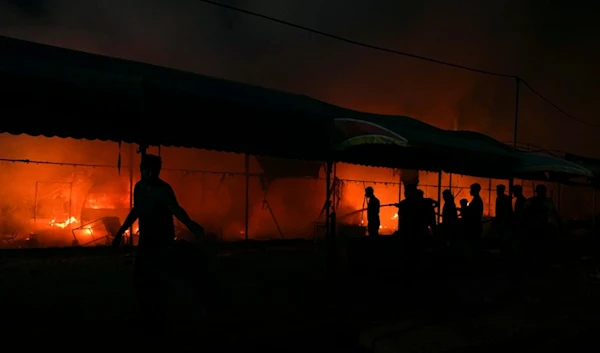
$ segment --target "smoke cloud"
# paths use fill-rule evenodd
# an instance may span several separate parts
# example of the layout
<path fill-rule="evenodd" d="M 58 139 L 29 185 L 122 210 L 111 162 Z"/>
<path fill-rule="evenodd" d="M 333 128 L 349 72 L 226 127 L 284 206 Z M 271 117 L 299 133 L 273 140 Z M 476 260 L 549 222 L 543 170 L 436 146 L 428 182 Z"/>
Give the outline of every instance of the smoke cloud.
<path fill-rule="evenodd" d="M 0 34 L 76 49 L 152 63 L 308 95 L 351 108 L 379 113 L 408 115 L 444 128 L 470 129 L 486 133 L 502 141 L 512 141 L 516 82 L 509 79 L 485 76 L 358 47 L 196 1 L 126 0 L 103 0 L 94 2 L 13 0 L 0 7 Z M 583 119 L 593 120 L 599 109 L 591 104 L 592 98 L 600 89 L 596 62 L 599 58 L 598 26 L 594 25 L 593 11 L 587 11 L 570 1 L 567 6 L 560 1 L 504 0 L 491 4 L 473 0 L 401 2 L 391 1 L 243 0 L 223 0 L 223 2 L 313 28 L 365 42 L 488 70 L 519 74 L 562 108 Z M 519 140 L 554 150 L 566 150 L 587 155 L 600 154 L 595 130 L 567 119 L 522 86 L 520 100 Z M 564 138 L 565 134 L 579 137 L 575 141 Z"/>

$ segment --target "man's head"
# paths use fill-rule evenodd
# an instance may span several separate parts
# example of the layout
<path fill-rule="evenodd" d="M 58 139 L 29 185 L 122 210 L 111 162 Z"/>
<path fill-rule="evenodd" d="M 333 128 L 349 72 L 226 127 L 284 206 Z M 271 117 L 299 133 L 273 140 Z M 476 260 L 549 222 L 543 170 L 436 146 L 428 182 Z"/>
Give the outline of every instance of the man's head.
<path fill-rule="evenodd" d="M 417 193 L 417 186 L 414 184 L 405 184 L 405 188 L 404 193 L 405 199 L 411 199 L 415 197 Z"/>
<path fill-rule="evenodd" d="M 515 197 L 519 197 L 523 195 L 523 189 L 521 185 L 514 185 L 512 191 L 513 189 L 513 194 Z"/>
<path fill-rule="evenodd" d="M 499 185 L 497 185 L 496 189 L 497 195 L 503 195 L 505 193 L 506 189 L 505 185 L 501 184 Z"/>
<path fill-rule="evenodd" d="M 468 200 L 464 198 L 459 201 L 459 202 L 462 208 L 463 207 L 467 207 L 468 205 Z"/>
<path fill-rule="evenodd" d="M 447 189 L 445 190 L 444 190 L 442 194 L 443 198 L 446 202 L 453 202 L 454 197 L 453 196 L 451 190 Z"/>
<path fill-rule="evenodd" d="M 425 195 L 424 196 L 424 191 L 420 189 L 416 189 L 415 192 L 415 197 L 421 199 L 423 199 Z"/>
<path fill-rule="evenodd" d="M 369 198 L 373 196 L 374 194 L 374 189 L 370 186 L 365 189 L 365 196 Z"/>
<path fill-rule="evenodd" d="M 545 198 L 547 193 L 547 189 L 545 185 L 541 184 L 536 186 L 535 191 L 536 197 Z"/>
<path fill-rule="evenodd" d="M 471 196 L 475 196 L 479 195 L 479 194 L 481 190 L 481 186 L 479 183 L 475 183 L 470 186 L 470 194 Z"/>
<path fill-rule="evenodd" d="M 161 170 L 162 164 L 161 158 L 158 156 L 149 154 L 142 156 L 142 159 L 140 167 L 142 178 L 143 180 L 147 180 L 158 179 Z"/>

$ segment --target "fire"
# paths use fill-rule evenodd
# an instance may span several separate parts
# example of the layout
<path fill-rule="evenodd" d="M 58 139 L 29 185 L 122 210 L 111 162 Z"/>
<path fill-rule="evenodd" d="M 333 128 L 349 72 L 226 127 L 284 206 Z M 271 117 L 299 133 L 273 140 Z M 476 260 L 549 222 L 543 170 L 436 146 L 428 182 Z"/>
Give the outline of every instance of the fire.
<path fill-rule="evenodd" d="M 61 228 L 63 228 L 63 229 L 70 225 L 77 224 L 79 221 L 74 217 L 70 217 L 70 218 L 63 222 L 57 222 L 55 221 L 57 220 L 53 219 L 49 222 L 50 226 Z"/>
<path fill-rule="evenodd" d="M 139 227 L 136 227 L 134 230 L 134 234 L 137 234 L 139 231 Z M 129 236 L 130 231 L 131 230 L 127 229 L 124 234 L 124 235 Z"/>

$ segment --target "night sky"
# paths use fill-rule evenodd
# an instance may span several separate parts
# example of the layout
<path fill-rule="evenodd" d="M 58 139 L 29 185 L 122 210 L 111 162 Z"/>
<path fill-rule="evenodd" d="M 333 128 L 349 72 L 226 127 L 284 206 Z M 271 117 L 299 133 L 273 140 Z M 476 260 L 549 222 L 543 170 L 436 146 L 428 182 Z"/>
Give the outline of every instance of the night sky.
<path fill-rule="evenodd" d="M 408 115 L 441 127 L 477 130 L 503 141 L 512 140 L 515 88 L 515 80 L 476 74 L 358 47 L 193 0 L 108 0 L 86 1 L 64 0 L 4 0 L 0 6 L 0 34 L 75 49 L 136 60 L 308 95 L 339 105 L 370 112 Z M 600 7 L 592 2 L 547 0 L 453 1 L 423 0 L 412 3 L 390 0 L 222 0 L 221 2 L 360 41 L 464 65 L 521 76 L 560 107 L 578 118 L 600 126 L 600 111 L 596 98 L 600 91 L 600 26 L 596 14 Z M 547 148 L 600 157 L 599 128 L 571 121 L 522 87 L 519 140 Z"/>

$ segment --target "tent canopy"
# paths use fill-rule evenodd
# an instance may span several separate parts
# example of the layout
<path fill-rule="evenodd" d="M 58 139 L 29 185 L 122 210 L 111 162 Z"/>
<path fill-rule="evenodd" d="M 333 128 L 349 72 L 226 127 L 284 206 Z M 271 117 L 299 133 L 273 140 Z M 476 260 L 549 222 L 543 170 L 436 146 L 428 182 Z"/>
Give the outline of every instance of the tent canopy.
<path fill-rule="evenodd" d="M 0 132 L 23 134 L 121 141 L 156 145 L 188 147 L 296 159 L 323 161 L 330 158 L 352 163 L 385 167 L 436 170 L 475 175 L 495 176 L 512 162 L 511 150 L 496 141 L 476 133 L 446 131 L 407 117 L 370 114 L 342 108 L 304 96 L 151 65 L 59 48 L 0 36 L 0 70 L 4 109 L 15 114 L 0 128 Z M 335 119 L 346 123 L 333 124 Z"/>
<path fill-rule="evenodd" d="M 475 132 L 465 131 L 453 131 L 443 130 L 409 117 L 370 114 L 328 105 L 327 115 L 345 118 L 336 120 L 336 126 L 345 125 L 352 125 L 354 135 L 375 136 L 380 137 L 376 146 L 372 143 L 365 143 L 352 149 L 352 155 L 348 150 L 344 158 L 353 160 L 360 164 L 375 164 L 376 154 L 385 152 L 391 162 L 400 163 L 406 162 L 412 165 L 421 165 L 418 169 L 434 171 L 443 170 L 447 172 L 489 177 L 508 178 L 513 168 L 519 160 L 511 148 L 492 138 Z M 401 149 L 402 144 L 407 148 Z M 341 119 L 343 124 L 337 123 Z M 375 132 L 373 126 L 378 127 Z"/>
<path fill-rule="evenodd" d="M 132 142 L 153 145 L 188 147 L 290 158 L 324 160 L 324 154 L 329 146 L 331 122 L 319 114 L 320 103 L 307 97 L 125 60 L 84 53 L 0 36 L 0 73 L 4 110 L 12 113 L 0 128 L 0 132 L 20 134 L 52 136 Z"/>
<path fill-rule="evenodd" d="M 556 181 L 565 181 L 570 179 L 580 177 L 591 178 L 595 175 L 591 170 L 579 164 L 570 161 L 545 154 L 537 153 L 524 153 L 519 153 L 520 164 L 516 169 L 516 174 L 525 179 L 551 180 Z"/>

